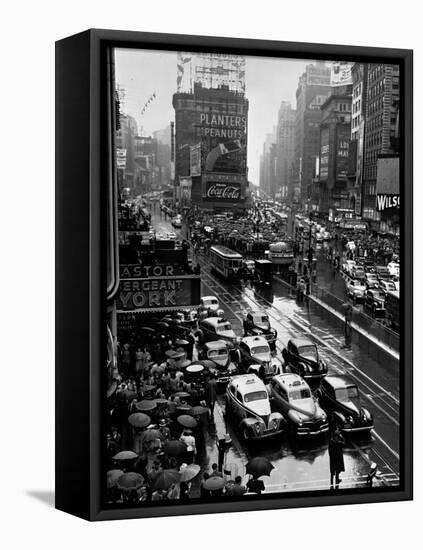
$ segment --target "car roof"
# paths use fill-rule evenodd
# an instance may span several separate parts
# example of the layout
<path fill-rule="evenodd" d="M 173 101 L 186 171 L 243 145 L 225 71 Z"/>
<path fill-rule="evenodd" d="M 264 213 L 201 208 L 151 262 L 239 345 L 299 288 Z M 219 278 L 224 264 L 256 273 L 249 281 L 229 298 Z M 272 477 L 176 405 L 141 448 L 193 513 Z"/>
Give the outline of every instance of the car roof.
<path fill-rule="evenodd" d="M 326 376 L 324 379 L 324 383 L 329 385 L 336 389 L 344 388 L 345 387 L 356 386 L 356 384 L 352 381 L 346 377 L 342 376 Z"/>
<path fill-rule="evenodd" d="M 309 345 L 315 345 L 315 343 L 309 339 L 307 338 L 293 338 L 295 339 L 291 339 L 290 342 L 297 347 L 299 347 Z"/>
<path fill-rule="evenodd" d="M 280 384 L 288 388 L 290 387 L 305 388 L 309 388 L 309 387 L 306 381 L 298 375 L 293 373 L 286 373 L 277 375 L 272 378 Z"/>
<path fill-rule="evenodd" d="M 207 317 L 201 322 L 204 323 L 208 323 L 214 326 L 216 326 L 220 324 L 229 323 L 229 321 L 225 320 L 220 317 Z"/>
<path fill-rule="evenodd" d="M 214 341 L 208 342 L 204 344 L 204 348 L 205 347 L 209 349 L 220 349 L 223 347 L 227 348 L 226 342 L 223 340 L 216 340 Z"/>
<path fill-rule="evenodd" d="M 243 392 L 248 392 L 263 390 L 267 392 L 264 382 L 260 378 L 254 374 L 245 374 L 241 375 L 237 375 L 231 378 L 231 383 L 238 391 Z"/>
<path fill-rule="evenodd" d="M 242 342 L 246 343 L 249 347 L 253 346 L 255 344 L 264 344 L 268 345 L 268 343 L 266 339 L 262 336 L 248 336 L 242 338 Z"/>
<path fill-rule="evenodd" d="M 217 297 L 215 296 L 209 295 L 207 296 L 203 296 L 202 295 L 201 300 L 205 301 L 203 300 L 217 300 Z"/>

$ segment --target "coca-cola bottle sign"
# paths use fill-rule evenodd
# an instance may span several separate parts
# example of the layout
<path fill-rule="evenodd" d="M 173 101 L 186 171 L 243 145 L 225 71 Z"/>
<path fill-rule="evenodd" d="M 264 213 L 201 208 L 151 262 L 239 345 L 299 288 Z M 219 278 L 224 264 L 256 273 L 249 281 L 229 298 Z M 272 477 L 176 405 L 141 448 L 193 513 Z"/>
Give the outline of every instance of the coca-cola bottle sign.
<path fill-rule="evenodd" d="M 213 199 L 228 200 L 238 200 L 240 197 L 240 186 L 223 183 L 210 183 L 207 190 L 206 194 L 207 198 Z"/>

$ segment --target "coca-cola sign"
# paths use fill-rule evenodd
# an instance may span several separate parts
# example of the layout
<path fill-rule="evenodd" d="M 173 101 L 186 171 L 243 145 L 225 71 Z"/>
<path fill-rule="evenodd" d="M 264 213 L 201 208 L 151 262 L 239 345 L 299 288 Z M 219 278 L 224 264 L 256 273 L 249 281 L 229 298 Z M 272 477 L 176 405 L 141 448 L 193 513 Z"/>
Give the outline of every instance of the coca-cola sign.
<path fill-rule="evenodd" d="M 207 183 L 205 200 L 222 201 L 239 201 L 241 197 L 241 187 L 240 183 L 219 182 L 209 181 Z"/>

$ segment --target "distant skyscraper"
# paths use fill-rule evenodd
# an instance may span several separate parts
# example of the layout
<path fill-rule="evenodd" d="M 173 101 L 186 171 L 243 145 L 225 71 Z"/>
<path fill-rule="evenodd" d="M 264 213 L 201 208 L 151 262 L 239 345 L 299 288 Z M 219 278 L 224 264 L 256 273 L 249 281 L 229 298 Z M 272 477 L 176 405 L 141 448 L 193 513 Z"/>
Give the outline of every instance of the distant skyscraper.
<path fill-rule="evenodd" d="M 293 191 L 293 166 L 295 155 L 296 116 L 296 112 L 292 107 L 290 102 L 282 101 L 278 115 L 278 121 L 276 133 L 276 186 L 275 193 L 281 193 L 281 198 L 292 197 Z"/>

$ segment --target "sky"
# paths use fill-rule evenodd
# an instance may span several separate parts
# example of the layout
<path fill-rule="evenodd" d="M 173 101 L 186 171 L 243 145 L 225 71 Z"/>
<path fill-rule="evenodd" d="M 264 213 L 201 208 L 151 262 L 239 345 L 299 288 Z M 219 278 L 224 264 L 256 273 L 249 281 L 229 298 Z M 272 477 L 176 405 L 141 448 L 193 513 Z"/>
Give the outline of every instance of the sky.
<path fill-rule="evenodd" d="M 154 131 L 166 128 L 174 118 L 174 110 L 172 104 L 172 96 L 176 92 L 177 58 L 176 52 L 167 52 L 151 50 L 119 49 L 115 53 L 115 65 L 116 81 L 119 86 L 125 89 L 126 95 L 122 110 L 135 118 L 139 126 L 142 125 L 144 135 L 151 135 Z M 249 180 L 258 186 L 260 156 L 266 136 L 277 123 L 277 116 L 281 101 L 289 101 L 295 109 L 295 93 L 300 75 L 304 72 L 305 66 L 314 61 L 289 59 L 254 57 L 246 57 L 246 96 L 249 101 L 248 128 L 248 146 L 247 157 L 249 172 Z M 156 96 L 141 115 L 142 108 L 155 91 Z"/>

